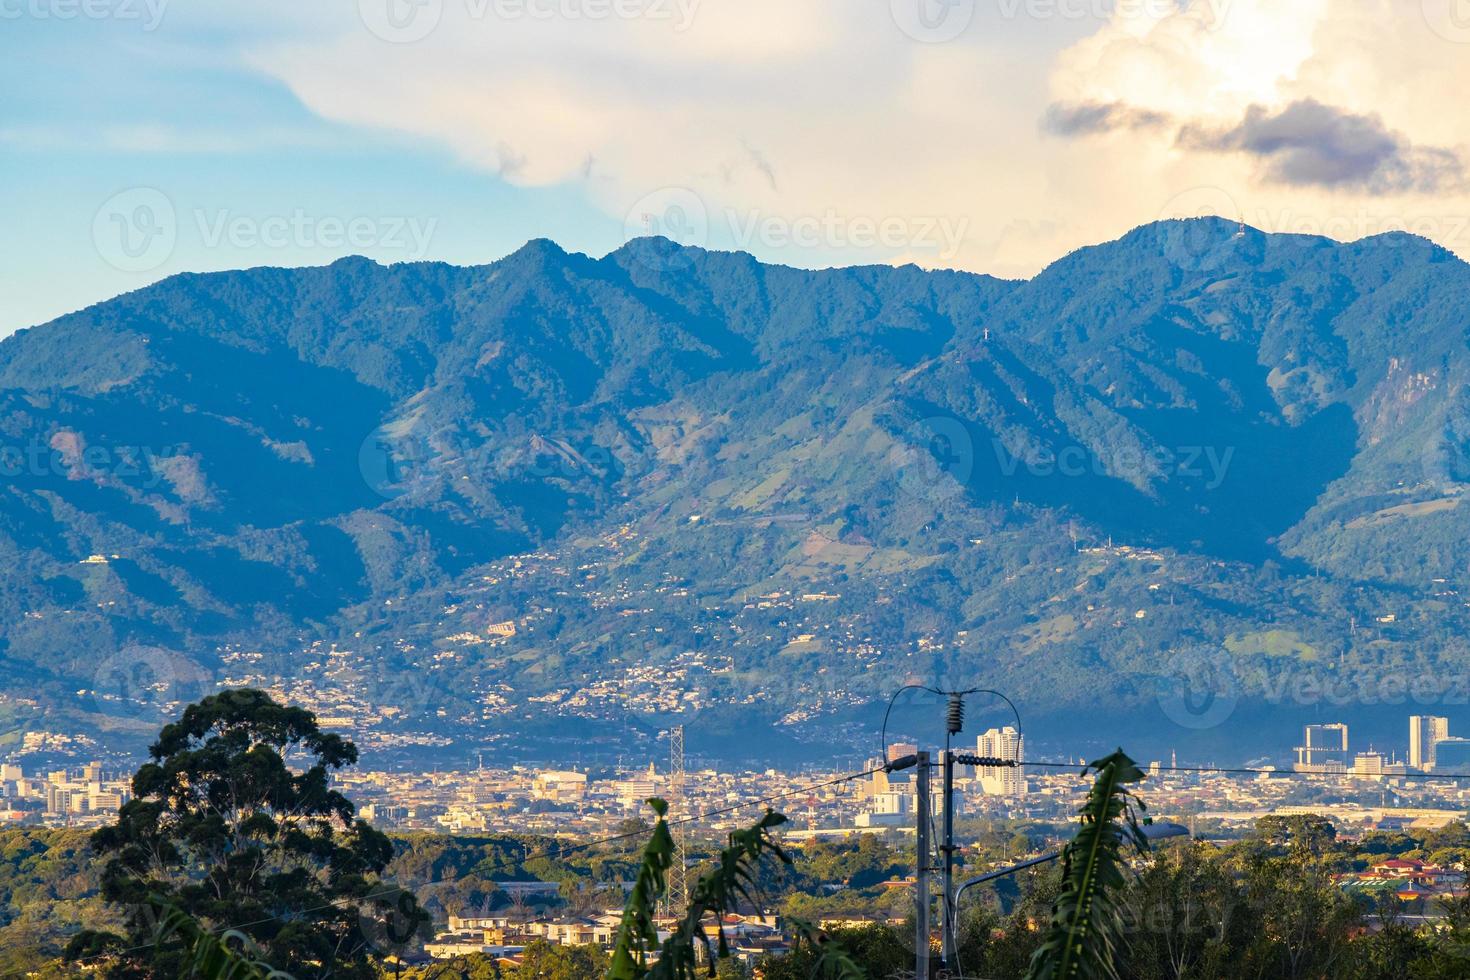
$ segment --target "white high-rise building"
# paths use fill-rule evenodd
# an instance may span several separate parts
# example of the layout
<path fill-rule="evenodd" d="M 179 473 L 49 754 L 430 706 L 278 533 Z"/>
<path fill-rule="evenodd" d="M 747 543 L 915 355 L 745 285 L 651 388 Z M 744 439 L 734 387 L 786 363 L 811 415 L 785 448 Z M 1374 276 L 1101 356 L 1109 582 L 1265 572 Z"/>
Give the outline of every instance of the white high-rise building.
<path fill-rule="evenodd" d="M 1024 738 L 1015 728 L 1007 726 L 999 729 L 992 728 L 979 736 L 977 740 L 977 755 L 1021 762 L 1024 758 Z M 1014 797 L 1026 795 L 1027 790 L 1024 774 L 1019 767 L 976 767 L 976 774 L 986 795 Z"/>
<path fill-rule="evenodd" d="M 1449 727 L 1448 718 L 1435 716 L 1416 715 L 1410 717 L 1409 748 L 1409 764 L 1412 768 L 1428 771 L 1434 768 L 1436 760 L 1436 745 L 1449 737 Z"/>

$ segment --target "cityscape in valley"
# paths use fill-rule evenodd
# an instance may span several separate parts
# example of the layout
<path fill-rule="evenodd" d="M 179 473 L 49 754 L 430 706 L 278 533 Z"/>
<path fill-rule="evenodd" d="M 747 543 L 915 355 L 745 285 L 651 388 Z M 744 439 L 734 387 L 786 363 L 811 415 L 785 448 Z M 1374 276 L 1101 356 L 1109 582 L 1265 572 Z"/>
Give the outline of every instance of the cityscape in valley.
<path fill-rule="evenodd" d="M 0 0 L 0 907 L 0 980 L 1461 980 L 1470 977 L 1470 112 L 1470 0 Z"/>
<path fill-rule="evenodd" d="M 794 824 L 792 839 L 840 838 L 857 833 L 913 832 L 915 785 L 910 777 L 874 772 L 861 779 L 839 782 L 847 770 L 725 770 L 664 756 L 633 767 L 538 768 L 526 766 L 381 771 L 367 766 L 338 777 L 335 784 L 356 804 L 363 818 L 386 830 L 468 834 L 534 832 L 552 836 L 595 837 L 624 822 L 645 816 L 648 798 L 678 798 L 680 815 L 701 832 L 723 832 L 738 826 L 746 815 L 730 808 L 782 797 Z M 1371 828 L 1432 827 L 1470 819 L 1470 738 L 1450 734 L 1448 717 L 1410 716 L 1406 741 L 1399 747 L 1351 746 L 1346 724 L 1306 725 L 1291 765 L 1225 766 L 1170 758 L 1146 763 L 1153 809 L 1211 831 L 1228 832 L 1263 816 L 1326 811 L 1346 826 Z M 1081 776 L 1085 759 L 1026 758 L 1024 736 L 1011 726 L 989 729 L 976 738 L 974 755 L 1018 763 L 1014 768 L 960 765 L 955 797 L 957 813 L 980 819 L 1067 822 L 1090 782 Z M 0 823 L 59 827 L 104 825 L 130 796 L 131 764 L 110 768 L 99 762 L 40 771 L 14 761 L 0 764 Z M 892 742 L 884 762 L 920 751 L 918 743 Z M 865 761 L 865 771 L 881 765 L 876 755 Z"/>
<path fill-rule="evenodd" d="M 791 819 L 781 838 L 793 848 L 847 843 L 867 836 L 901 850 L 912 849 L 918 813 L 915 775 L 885 768 L 920 751 L 918 743 L 898 741 L 854 771 L 724 771 L 683 758 L 683 729 L 662 733 L 671 754 L 639 766 L 550 769 L 527 767 L 376 771 L 368 765 L 333 780 L 363 818 L 386 832 L 464 836 L 527 835 L 574 844 L 641 836 L 651 797 L 669 800 L 682 837 L 712 841 L 741 827 L 764 807 L 777 806 Z M 1329 819 L 1340 839 L 1404 832 L 1438 832 L 1470 824 L 1470 738 L 1452 735 L 1447 716 L 1413 715 L 1401 746 L 1356 746 L 1342 722 L 1306 725 L 1289 766 L 1222 767 L 1190 764 L 1175 757 L 1146 763 L 1148 804 L 1155 820 L 1178 821 L 1198 840 L 1237 841 L 1265 817 Z M 953 804 L 956 818 L 973 827 L 1026 826 L 1062 828 L 1069 824 L 1092 783 L 1081 760 L 1028 759 L 1023 735 L 1010 725 L 986 730 L 975 738 L 974 756 L 1017 766 L 956 764 Z M 422 953 L 432 959 L 451 960 L 473 954 L 514 962 L 530 943 L 613 949 L 622 909 L 604 894 L 606 909 L 565 910 L 564 879 L 540 880 L 509 869 L 496 883 L 511 904 L 497 911 L 449 915 Z M 19 762 L 0 763 L 0 827 L 106 827 L 132 794 L 131 769 L 107 769 L 101 762 L 29 773 Z M 1387 854 L 1358 870 L 1338 873 L 1338 885 L 1344 889 L 1389 887 L 1423 906 L 1465 890 L 1465 868 Z M 729 927 L 740 957 L 748 964 L 790 948 L 792 937 L 774 908 L 732 917 Z M 873 908 L 824 919 L 824 926 L 902 925 L 893 909 Z M 1064 843 L 1064 837 L 1040 836 L 1006 860 L 1034 859 Z M 913 889 L 912 875 L 895 874 L 881 886 L 894 895 Z M 34 737 L 12 758 L 23 759 L 57 747 Z M 607 882 L 620 901 L 632 882 Z M 936 786 L 933 808 L 943 806 Z"/>

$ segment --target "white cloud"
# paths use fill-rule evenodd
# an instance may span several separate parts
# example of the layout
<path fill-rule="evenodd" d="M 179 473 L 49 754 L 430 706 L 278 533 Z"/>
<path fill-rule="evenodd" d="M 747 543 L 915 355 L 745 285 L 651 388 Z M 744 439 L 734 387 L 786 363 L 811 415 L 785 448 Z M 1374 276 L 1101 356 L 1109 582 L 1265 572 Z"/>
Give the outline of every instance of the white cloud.
<path fill-rule="evenodd" d="M 1055 105 L 1072 108 L 1079 131 L 1106 110 L 1112 120 L 1168 118 L 1169 126 L 1118 125 L 1105 135 L 1082 135 L 1079 141 L 1102 173 L 1164 187 L 1192 202 L 1232 201 L 1240 217 L 1270 230 L 1312 231 L 1352 237 L 1406 226 L 1433 236 L 1466 255 L 1470 247 L 1458 215 L 1470 215 L 1461 169 L 1470 140 L 1470 117 L 1448 108 L 1470 83 L 1470 47 L 1448 41 L 1423 12 L 1438 0 L 1408 3 L 1391 0 L 1220 0 L 1219 15 L 1200 2 L 1174 15 L 1145 23 L 1122 16 L 1059 55 L 1050 86 Z"/>
<path fill-rule="evenodd" d="M 576 183 L 618 223 L 635 203 L 663 187 L 691 188 L 704 200 L 714 227 L 768 216 L 790 225 L 805 218 L 863 223 L 944 218 L 967 233 L 954 255 L 921 247 L 879 249 L 872 258 L 911 258 L 1007 274 L 1029 274 L 1049 259 L 1205 197 L 1237 202 L 1246 219 L 1323 225 L 1353 212 L 1368 232 L 1470 203 L 1405 193 L 1390 200 L 1338 189 L 1270 187 L 1251 154 L 1180 145 L 1175 128 L 1133 127 L 1068 141 L 1041 132 L 1050 103 L 1112 105 L 1228 131 L 1254 106 L 1277 111 L 1306 98 L 1380 121 L 1415 147 L 1454 148 L 1470 142 L 1470 117 L 1453 110 L 1470 79 L 1470 46 L 1445 41 L 1420 14 L 1418 0 L 1199 0 L 1182 10 L 1162 3 L 1119 3 L 1115 14 L 1071 47 L 1035 59 L 1035 35 L 1076 34 L 1077 21 L 1046 21 L 1047 4 L 1015 8 L 1033 19 L 970 28 L 949 44 L 919 44 L 896 28 L 887 0 L 601 0 L 473 0 L 425 0 L 436 19 L 418 42 L 391 44 L 354 21 L 313 40 L 264 44 L 251 54 L 252 64 L 282 81 L 313 111 L 332 120 L 403 133 L 450 149 L 466 162 L 522 186 Z M 402 0 L 359 0 L 373 20 L 379 5 Z M 514 11 L 563 11 L 545 19 Z M 619 17 L 633 7 L 650 16 Z"/>

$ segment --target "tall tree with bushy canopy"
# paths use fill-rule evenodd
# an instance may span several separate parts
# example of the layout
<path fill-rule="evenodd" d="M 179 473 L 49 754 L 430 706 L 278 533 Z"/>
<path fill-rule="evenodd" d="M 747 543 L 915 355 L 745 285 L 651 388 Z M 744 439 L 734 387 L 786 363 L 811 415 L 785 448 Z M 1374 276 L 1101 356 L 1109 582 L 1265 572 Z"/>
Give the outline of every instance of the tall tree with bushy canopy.
<path fill-rule="evenodd" d="M 133 799 L 122 807 L 115 824 L 96 831 L 91 846 L 107 860 L 102 879 L 103 897 L 125 909 L 126 934 L 79 936 L 72 949 L 101 959 L 106 977 L 138 980 L 178 976 L 187 966 L 183 944 L 157 945 L 154 908 L 160 901 L 187 912 L 207 930 L 233 929 L 249 939 L 255 959 L 299 978 L 377 978 L 376 958 L 427 933 L 429 920 L 411 894 L 385 884 L 380 875 L 394 855 L 390 839 L 355 816 L 354 804 L 330 786 L 331 773 L 358 761 L 356 746 L 339 736 L 321 731 L 312 712 L 279 704 L 262 690 L 238 689 L 216 694 L 186 708 L 180 720 L 165 727 L 133 780 Z"/>

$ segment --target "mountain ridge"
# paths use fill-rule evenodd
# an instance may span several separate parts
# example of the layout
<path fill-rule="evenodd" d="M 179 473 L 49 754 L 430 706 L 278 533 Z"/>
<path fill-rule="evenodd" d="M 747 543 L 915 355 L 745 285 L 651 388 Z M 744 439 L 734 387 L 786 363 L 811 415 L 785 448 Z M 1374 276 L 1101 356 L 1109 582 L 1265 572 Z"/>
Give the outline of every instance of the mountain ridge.
<path fill-rule="evenodd" d="M 22 572 L 1 597 L 0 664 L 39 701 L 21 714 L 132 732 L 187 691 L 178 678 L 260 679 L 314 698 L 334 689 L 364 717 L 396 697 L 393 675 L 422 674 L 433 689 L 380 723 L 390 730 L 477 731 L 512 740 L 540 715 L 592 727 L 697 716 L 716 733 L 744 710 L 772 718 L 798 742 L 823 718 L 855 717 L 898 676 L 965 676 L 983 663 L 1047 717 L 1107 709 L 1150 733 L 1200 734 L 1170 715 L 1168 688 L 1200 656 L 1244 696 L 1285 673 L 1460 671 L 1465 618 L 1457 587 L 1470 559 L 1461 495 L 1470 478 L 1470 409 L 1465 398 L 1470 266 L 1425 240 L 1394 234 L 1354 243 L 1261 233 L 1218 218 L 1155 223 L 1064 257 L 1027 281 L 887 265 L 809 271 L 643 238 L 595 260 L 542 239 L 481 267 L 343 259 L 324 267 L 182 274 L 0 340 L 0 434 L 10 479 L 0 503 L 0 557 Z M 642 667 L 674 670 L 699 710 L 673 711 L 653 694 L 580 700 L 572 691 L 613 680 L 638 693 Z M 138 651 L 163 687 L 109 674 Z M 677 666 L 694 653 L 736 660 L 719 673 Z M 1286 720 L 1316 705 L 1272 705 L 1266 716 Z"/>

